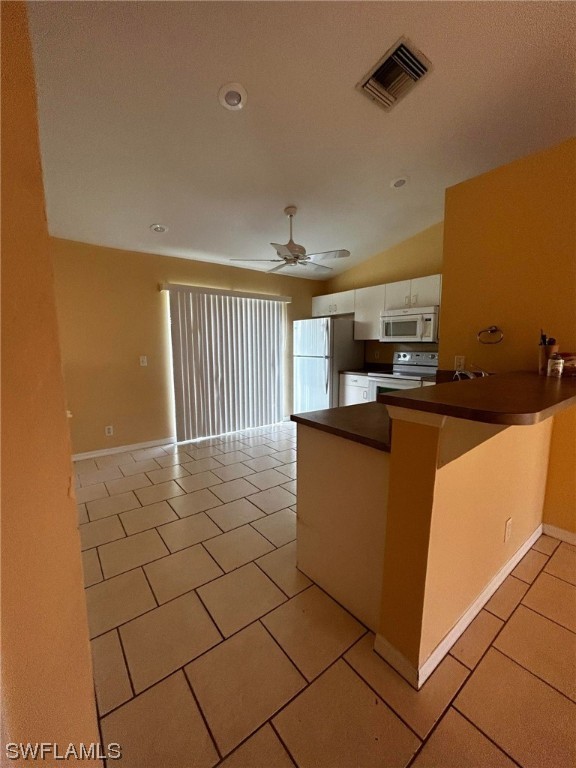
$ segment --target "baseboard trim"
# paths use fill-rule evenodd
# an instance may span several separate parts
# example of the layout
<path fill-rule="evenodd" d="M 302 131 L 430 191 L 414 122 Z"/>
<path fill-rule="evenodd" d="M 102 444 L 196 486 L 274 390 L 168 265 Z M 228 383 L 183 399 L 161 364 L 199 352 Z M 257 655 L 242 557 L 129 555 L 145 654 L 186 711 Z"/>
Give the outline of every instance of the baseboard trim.
<path fill-rule="evenodd" d="M 374 645 L 374 651 L 379 655 L 399 673 L 404 679 L 417 689 L 423 684 L 423 681 L 419 683 L 419 676 L 418 671 L 414 665 L 409 661 L 382 635 L 376 634 Z"/>
<path fill-rule="evenodd" d="M 169 437 L 160 440 L 150 441 L 141 443 L 122 446 L 75 454 L 72 455 L 72 460 L 76 461 L 85 459 L 96 458 L 106 455 L 118 453 L 128 452 L 141 449 L 149 448 L 177 443 L 176 437 Z"/>
<path fill-rule="evenodd" d="M 409 661 L 381 635 L 377 635 L 373 649 L 383 658 L 403 677 L 418 690 L 430 676 L 446 655 L 450 649 L 464 632 L 499 587 L 541 535 L 544 527 L 540 524 L 533 533 L 491 580 L 450 631 L 435 649 L 421 667 L 417 668 Z"/>
<path fill-rule="evenodd" d="M 543 524 L 543 533 L 550 536 L 558 539 L 571 545 L 576 546 L 576 533 L 563 529 L 557 527 L 549 524 Z"/>

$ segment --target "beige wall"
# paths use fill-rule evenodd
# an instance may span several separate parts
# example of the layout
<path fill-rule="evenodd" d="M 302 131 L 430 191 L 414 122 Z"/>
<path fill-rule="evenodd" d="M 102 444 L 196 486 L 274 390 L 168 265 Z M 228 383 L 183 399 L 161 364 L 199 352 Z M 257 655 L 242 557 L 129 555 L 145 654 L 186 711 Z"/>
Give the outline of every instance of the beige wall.
<path fill-rule="evenodd" d="M 473 448 L 439 469 L 436 474 L 424 604 L 421 648 L 419 662 L 423 663 L 490 582 L 541 524 L 552 422 L 548 420 L 532 426 L 511 426 L 486 439 L 486 425 L 448 418 L 440 437 L 440 452 L 445 437 L 458 443 L 479 435 L 480 442 Z M 510 517 L 512 521 L 511 538 L 504 543 L 505 523 Z M 455 423 L 455 434 L 449 434 Z"/>
<path fill-rule="evenodd" d="M 2 656 L 2 767 L 15 764 L 5 757 L 5 742 L 58 742 L 64 750 L 69 743 L 98 742 L 85 605 L 63 386 L 39 154 L 35 92 L 24 2 L 2 3 L 2 468 L 2 604 L 1 626 Z M 89 761 L 85 765 L 100 765 L 100 761 Z"/>
<path fill-rule="evenodd" d="M 440 367 L 452 368 L 455 354 L 464 354 L 467 360 L 491 371 L 537 370 L 540 328 L 558 340 L 561 351 L 576 351 L 576 138 L 522 159 L 448 189 L 446 195 L 440 353 Z M 573 493 L 576 470 L 576 416 L 567 412 L 557 417 L 558 426 L 553 432 L 550 461 L 550 480 L 544 508 L 544 522 L 576 533 L 576 499 Z M 478 344 L 476 337 L 478 330 L 494 324 L 500 326 L 506 335 L 503 343 L 492 346 Z"/>
<path fill-rule="evenodd" d="M 383 566 L 389 462 L 389 453 L 300 424 L 298 428 L 298 518 L 297 523 L 298 567 L 373 631 L 377 630 L 380 612 L 381 578 Z"/>
<path fill-rule="evenodd" d="M 407 411 L 404 417 L 427 422 L 415 423 L 394 417 L 382 593 L 382 606 L 379 633 L 415 670 L 421 667 L 498 573 L 541 524 L 552 420 L 548 420 L 532 426 L 515 426 L 502 429 L 469 421 Z M 505 522 L 512 517 L 512 532 L 509 541 L 504 542 Z"/>
<path fill-rule="evenodd" d="M 576 406 L 554 417 L 550 459 L 543 516 L 543 522 L 561 529 L 576 533 Z"/>
<path fill-rule="evenodd" d="M 324 289 L 316 291 L 315 295 L 370 286 L 434 274 L 442 272 L 443 256 L 443 223 L 440 222 L 359 264 L 328 280 Z"/>
<path fill-rule="evenodd" d="M 51 249 L 55 267 L 56 291 L 68 408 L 72 411 L 71 427 L 73 452 L 79 453 L 163 439 L 174 435 L 171 417 L 171 382 L 169 378 L 169 343 L 167 315 L 167 294 L 158 290 L 159 282 L 170 282 L 233 290 L 292 296 L 292 302 L 288 307 L 289 335 L 286 358 L 287 393 L 286 414 L 291 410 L 291 320 L 311 316 L 311 296 L 320 289 L 317 282 L 221 265 L 143 253 L 117 250 L 59 239 L 51 239 Z M 104 429 L 108 424 L 114 427 L 114 437 L 105 437 Z M 140 355 L 148 356 L 148 367 L 139 367 Z"/>

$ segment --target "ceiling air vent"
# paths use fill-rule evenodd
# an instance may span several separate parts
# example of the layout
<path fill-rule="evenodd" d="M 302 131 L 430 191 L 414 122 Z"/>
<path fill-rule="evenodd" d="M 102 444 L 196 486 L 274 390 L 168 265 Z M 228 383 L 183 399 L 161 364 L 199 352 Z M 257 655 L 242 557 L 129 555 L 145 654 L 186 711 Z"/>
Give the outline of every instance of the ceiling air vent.
<path fill-rule="evenodd" d="M 385 109 L 389 110 L 419 82 L 429 71 L 431 67 L 431 63 L 405 39 L 401 38 L 363 78 L 356 87 Z"/>

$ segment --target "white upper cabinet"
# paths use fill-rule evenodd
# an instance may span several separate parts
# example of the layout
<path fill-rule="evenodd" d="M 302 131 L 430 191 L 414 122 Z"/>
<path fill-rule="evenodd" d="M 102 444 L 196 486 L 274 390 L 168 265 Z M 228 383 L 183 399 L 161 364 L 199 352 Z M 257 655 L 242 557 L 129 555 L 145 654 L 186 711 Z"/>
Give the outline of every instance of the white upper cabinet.
<path fill-rule="evenodd" d="M 411 300 L 410 305 L 416 307 L 428 307 L 440 305 L 441 289 L 441 274 L 412 279 L 411 282 Z"/>
<path fill-rule="evenodd" d="M 410 307 L 411 285 L 411 280 L 405 280 L 386 284 L 385 310 L 405 308 Z"/>
<path fill-rule="evenodd" d="M 380 335 L 380 318 L 381 312 L 385 309 L 386 285 L 379 285 L 355 290 L 354 340 L 378 340 Z"/>
<path fill-rule="evenodd" d="M 312 299 L 312 317 L 318 317 L 354 313 L 355 309 L 354 302 L 354 290 L 350 290 L 331 294 L 314 297 Z"/>
<path fill-rule="evenodd" d="M 386 310 L 401 309 L 412 307 L 422 307 L 437 306 L 440 304 L 441 288 L 441 275 L 437 274 L 429 276 L 391 283 L 386 284 L 386 299 L 385 306 Z"/>

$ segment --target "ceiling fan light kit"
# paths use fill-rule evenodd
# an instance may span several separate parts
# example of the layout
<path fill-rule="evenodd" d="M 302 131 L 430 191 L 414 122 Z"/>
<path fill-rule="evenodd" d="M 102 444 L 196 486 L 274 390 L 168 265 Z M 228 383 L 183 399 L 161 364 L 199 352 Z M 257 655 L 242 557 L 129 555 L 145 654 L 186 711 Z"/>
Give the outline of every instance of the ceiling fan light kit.
<path fill-rule="evenodd" d="M 284 213 L 289 219 L 289 239 L 286 244 L 272 243 L 271 244 L 279 258 L 275 259 L 240 259 L 236 258 L 231 260 L 246 261 L 267 261 L 273 263 L 278 262 L 279 266 L 273 268 L 267 272 L 275 272 L 288 267 L 302 266 L 311 268 L 315 270 L 332 271 L 332 268 L 315 262 L 314 258 L 324 259 L 333 258 L 341 258 L 350 256 L 350 252 L 344 249 L 308 254 L 303 246 L 294 242 L 292 230 L 292 221 L 297 211 L 297 206 L 291 205 L 284 208 Z"/>

